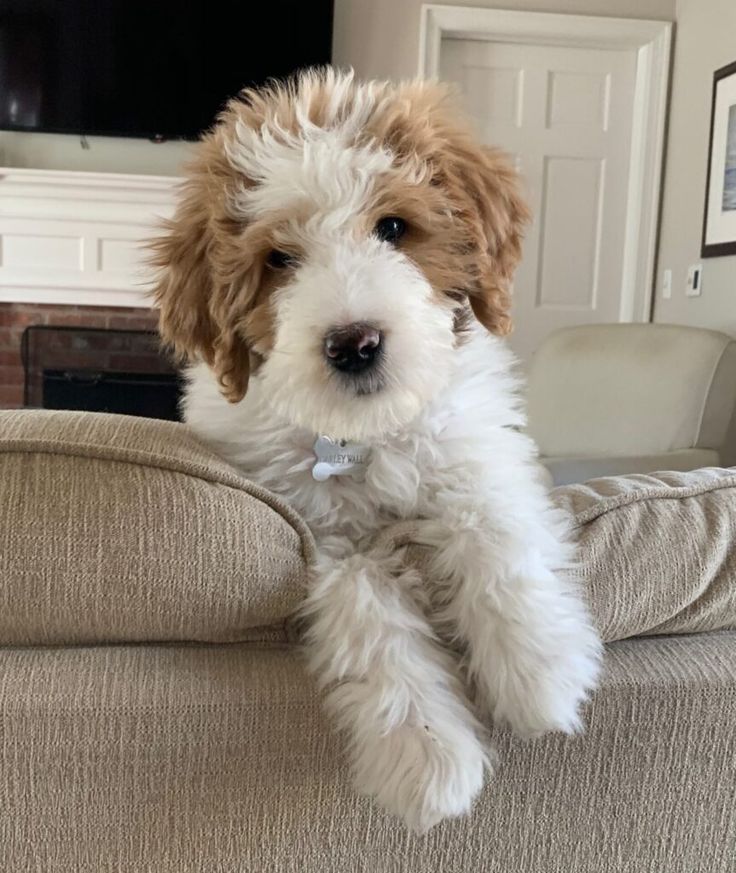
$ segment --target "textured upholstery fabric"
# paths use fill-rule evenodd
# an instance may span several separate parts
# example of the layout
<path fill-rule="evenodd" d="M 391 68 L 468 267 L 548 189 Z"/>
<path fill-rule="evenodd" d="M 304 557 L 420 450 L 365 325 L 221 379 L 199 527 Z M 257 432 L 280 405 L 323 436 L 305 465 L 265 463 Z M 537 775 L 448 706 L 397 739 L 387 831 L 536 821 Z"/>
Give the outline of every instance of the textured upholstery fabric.
<path fill-rule="evenodd" d="M 542 458 L 592 459 L 580 471 L 581 476 L 597 476 L 669 468 L 658 460 L 647 470 L 638 465 L 622 470 L 620 464 L 608 467 L 606 458 L 635 460 L 687 449 L 706 449 L 719 453 L 707 463 L 718 465 L 736 464 L 736 436 L 730 427 L 736 406 L 736 342 L 722 333 L 690 327 L 652 324 L 614 324 L 573 327 L 554 332 L 540 347 L 530 363 L 528 391 L 529 429 L 539 446 Z M 554 477 L 558 485 L 570 481 L 569 477 Z M 695 466 L 703 464 L 693 457 Z"/>
<path fill-rule="evenodd" d="M 352 792 L 341 745 L 322 715 L 319 696 L 281 625 L 300 597 L 312 542 L 302 522 L 280 501 L 247 482 L 202 447 L 180 425 L 111 416 L 22 412 L 0 414 L 0 867 L 2 873 L 486 873 L 733 873 L 736 844 L 736 631 L 685 633 L 727 626 L 733 617 L 736 470 L 603 480 L 556 491 L 556 498 L 574 514 L 581 545 L 581 579 L 605 638 L 667 632 L 608 645 L 603 684 L 586 713 L 587 733 L 580 737 L 550 736 L 527 744 L 495 728 L 500 764 L 469 819 L 442 824 L 423 837 L 409 836 L 398 823 Z M 411 542 L 414 523 L 387 533 L 397 544 Z"/>
<path fill-rule="evenodd" d="M 555 490 L 556 501 L 573 515 L 579 547 L 578 577 L 588 596 L 597 627 L 606 641 L 644 635 L 692 633 L 736 627 L 736 470 L 719 468 L 684 472 L 672 472 L 604 478 Z"/>
<path fill-rule="evenodd" d="M 185 640 L 219 642 L 255 639 L 286 640 L 283 623 L 302 599 L 312 541 L 301 519 L 275 497 L 244 479 L 198 443 L 182 425 L 126 417 L 72 413 L 17 412 L 0 414 L 0 645 Z M 656 632 L 680 633 L 736 626 L 736 483 L 736 471 L 706 470 L 680 474 L 620 477 L 555 490 L 556 500 L 574 515 L 580 544 L 580 578 L 605 641 Z M 404 523 L 386 535 L 404 542 L 419 540 L 415 523 Z M 427 559 L 415 550 L 414 561 Z"/>
<path fill-rule="evenodd" d="M 48 644 L 155 640 L 228 641 L 284 635 L 277 627 L 302 599 L 305 581 L 305 558 L 311 554 L 312 540 L 302 520 L 276 497 L 245 480 L 196 441 L 184 426 L 166 422 L 109 415 L 20 411 L 0 414 L 0 644 Z"/>
<path fill-rule="evenodd" d="M 587 714 L 587 734 L 574 738 L 553 736 L 527 743 L 495 731 L 500 765 L 469 819 L 439 825 L 424 837 L 409 836 L 395 821 L 352 793 L 339 743 L 321 716 L 318 695 L 293 652 L 284 649 L 234 645 L 0 650 L 0 870 L 7 873 L 411 873 L 732 873 L 736 840 L 736 733 L 733 729 L 736 680 L 736 634 L 728 633 L 626 641 L 609 646 L 604 683 Z"/>

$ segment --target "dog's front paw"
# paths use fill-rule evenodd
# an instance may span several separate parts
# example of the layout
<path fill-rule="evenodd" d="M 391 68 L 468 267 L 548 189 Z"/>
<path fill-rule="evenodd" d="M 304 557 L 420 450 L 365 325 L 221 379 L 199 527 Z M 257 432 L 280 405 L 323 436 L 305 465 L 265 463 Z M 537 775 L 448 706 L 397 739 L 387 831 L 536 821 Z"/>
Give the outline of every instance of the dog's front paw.
<path fill-rule="evenodd" d="M 547 653 L 535 647 L 517 649 L 514 657 L 506 662 L 500 671 L 494 666 L 481 677 L 476 677 L 479 691 L 495 721 L 508 724 L 517 734 L 528 738 L 555 731 L 572 734 L 582 730 L 580 709 L 596 686 L 600 668 L 601 646 L 593 629 L 581 628 L 582 637 L 575 646 L 565 650 L 556 649 Z"/>
<path fill-rule="evenodd" d="M 531 678 L 526 676 L 513 691 L 508 691 L 499 698 L 493 708 L 493 719 L 507 724 L 520 736 L 532 738 L 548 732 L 579 733 L 583 728 L 580 710 L 595 685 L 596 666 L 592 663 L 582 667 L 581 671 L 567 667 L 547 670 L 544 674 Z M 591 677 L 588 682 L 586 675 Z"/>
<path fill-rule="evenodd" d="M 367 739 L 359 750 L 354 748 L 354 774 L 356 787 L 360 792 L 371 796 L 388 811 L 401 818 L 412 831 L 423 833 L 442 820 L 468 813 L 483 784 L 484 770 L 489 764 L 488 757 L 479 740 L 473 734 L 463 737 L 442 738 L 430 725 L 413 726 L 404 724 L 383 735 Z"/>

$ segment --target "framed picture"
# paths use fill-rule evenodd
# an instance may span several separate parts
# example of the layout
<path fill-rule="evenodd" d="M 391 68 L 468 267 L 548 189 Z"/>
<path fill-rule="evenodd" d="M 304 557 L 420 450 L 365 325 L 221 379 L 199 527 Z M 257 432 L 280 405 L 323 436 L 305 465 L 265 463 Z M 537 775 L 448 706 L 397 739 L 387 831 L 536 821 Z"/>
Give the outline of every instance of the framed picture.
<path fill-rule="evenodd" d="M 736 62 L 716 71 L 714 75 L 708 168 L 706 187 L 705 210 L 701 256 L 707 257 L 736 254 Z"/>

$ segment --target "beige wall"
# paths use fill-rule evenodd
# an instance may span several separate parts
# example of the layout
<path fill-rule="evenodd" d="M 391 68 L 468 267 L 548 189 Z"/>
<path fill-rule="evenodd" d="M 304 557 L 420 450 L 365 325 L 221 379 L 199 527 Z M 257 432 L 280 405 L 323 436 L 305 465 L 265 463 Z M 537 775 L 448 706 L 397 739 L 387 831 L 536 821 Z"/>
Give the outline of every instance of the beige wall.
<path fill-rule="evenodd" d="M 97 172 L 111 172 L 153 175 L 177 175 L 182 164 L 189 155 L 192 147 L 189 143 L 174 142 L 158 144 L 139 139 L 92 136 L 86 138 L 90 149 L 82 149 L 79 136 L 35 133 L 0 132 L 0 166 Z"/>
<path fill-rule="evenodd" d="M 685 297 L 685 284 L 688 265 L 699 262 L 706 179 L 713 71 L 736 60 L 736 0 L 677 0 L 677 28 L 674 61 L 659 256 L 659 280 L 667 267 L 673 271 L 672 299 L 662 299 L 660 280 L 655 302 L 654 321 L 709 327 L 736 335 L 736 257 L 703 258 L 702 297 L 690 298 Z"/>

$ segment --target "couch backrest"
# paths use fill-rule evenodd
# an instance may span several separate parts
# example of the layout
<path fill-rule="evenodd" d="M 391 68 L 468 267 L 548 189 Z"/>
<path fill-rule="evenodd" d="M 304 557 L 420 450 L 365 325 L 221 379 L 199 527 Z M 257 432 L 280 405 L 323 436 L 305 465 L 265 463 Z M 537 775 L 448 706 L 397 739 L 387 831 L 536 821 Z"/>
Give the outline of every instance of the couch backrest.
<path fill-rule="evenodd" d="M 597 455 L 650 455 L 679 449 L 704 448 L 722 451 L 736 403 L 736 341 L 715 331 L 680 326 L 651 324 L 611 324 L 568 328 L 555 332 L 541 346 L 530 363 L 528 394 L 529 427 L 544 456 Z"/>

